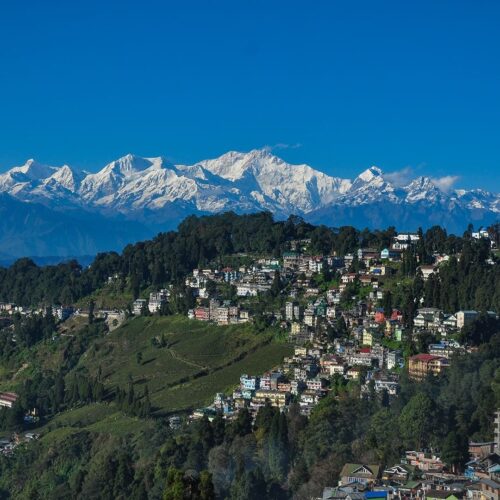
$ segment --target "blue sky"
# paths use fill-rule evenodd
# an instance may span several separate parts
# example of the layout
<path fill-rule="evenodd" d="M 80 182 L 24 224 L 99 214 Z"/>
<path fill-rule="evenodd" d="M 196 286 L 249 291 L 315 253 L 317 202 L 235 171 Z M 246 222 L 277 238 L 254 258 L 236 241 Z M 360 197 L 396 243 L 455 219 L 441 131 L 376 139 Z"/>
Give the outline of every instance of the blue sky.
<path fill-rule="evenodd" d="M 27 1 L 2 3 L 0 10 L 0 171 L 33 157 L 51 164 L 68 163 L 91 171 L 128 152 L 146 156 L 164 155 L 174 161 L 190 163 L 231 150 L 244 150 L 280 144 L 274 151 L 290 162 L 304 162 L 333 175 L 351 177 L 373 164 L 391 172 L 411 168 L 411 173 L 460 177 L 456 185 L 500 190 L 499 167 L 500 129 L 500 1 L 347 2 L 335 1 L 162 1 Z"/>

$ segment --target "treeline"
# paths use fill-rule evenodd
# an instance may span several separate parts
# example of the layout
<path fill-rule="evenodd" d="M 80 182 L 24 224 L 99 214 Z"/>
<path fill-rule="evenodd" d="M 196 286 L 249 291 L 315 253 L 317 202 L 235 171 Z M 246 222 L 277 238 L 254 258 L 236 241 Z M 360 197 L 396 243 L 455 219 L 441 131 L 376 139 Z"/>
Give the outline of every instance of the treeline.
<path fill-rule="evenodd" d="M 145 418 L 151 415 L 151 405 L 148 386 L 146 384 L 142 397 L 136 394 L 132 383 L 130 383 L 128 389 L 128 390 L 117 388 L 114 394 L 114 398 L 117 404 L 119 409 L 130 415 Z"/>
<path fill-rule="evenodd" d="M 128 287 L 136 298 L 142 290 L 150 286 L 160 287 L 169 284 L 180 285 L 193 268 L 202 267 L 214 262 L 223 262 L 225 256 L 241 254 L 256 254 L 278 256 L 290 248 L 290 240 L 311 239 L 310 249 L 311 253 L 344 255 L 362 247 L 370 247 L 380 250 L 389 246 L 396 232 L 394 227 L 383 230 L 357 230 L 353 227 L 329 228 L 325 226 L 316 227 L 295 216 L 290 217 L 285 221 L 275 221 L 270 213 L 239 215 L 232 213 L 201 217 L 190 216 L 180 224 L 178 230 L 160 234 L 151 240 L 128 245 L 121 254 L 114 252 L 98 254 L 91 266 L 84 269 L 75 261 L 52 266 L 39 267 L 29 259 L 20 259 L 8 268 L 0 268 L 0 301 L 9 301 L 28 306 L 44 304 L 70 304 L 103 286 L 110 276 L 119 275 L 122 288 Z M 427 263 L 435 252 L 452 254 L 462 251 L 466 242 L 470 240 L 471 228 L 461 237 L 449 235 L 441 227 L 433 227 L 424 233 L 419 229 L 421 239 L 414 253 L 406 259 L 406 271 L 409 275 L 419 263 Z M 498 225 L 491 227 L 491 234 L 498 240 Z M 483 243 L 483 251 L 488 252 Z"/>
<path fill-rule="evenodd" d="M 447 262 L 441 262 L 438 272 L 431 274 L 425 282 L 421 273 L 418 269 L 420 261 L 428 261 L 429 254 L 424 251 L 419 255 L 419 245 L 413 250 L 405 250 L 399 270 L 399 277 L 412 279 L 398 282 L 398 286 L 389 290 L 385 290 L 384 303 L 384 308 L 388 309 L 393 306 L 401 310 L 407 326 L 411 326 L 413 317 L 420 306 L 439 308 L 448 313 L 454 313 L 460 310 L 476 310 L 483 313 L 489 311 L 500 312 L 500 266 L 497 260 L 494 260 L 489 247 L 489 242 L 484 240 L 476 241 L 469 238 L 463 238 L 460 245 L 461 251 L 459 255 L 452 255 Z"/>
<path fill-rule="evenodd" d="M 18 399 L 12 408 L 2 408 L 0 412 L 0 429 L 8 431 L 21 431 L 26 427 L 25 416 L 34 411 L 32 416 L 39 420 L 78 405 L 103 401 L 105 397 L 104 385 L 98 379 L 82 374 L 75 374 L 66 384 L 65 379 L 61 373 L 57 373 L 55 377 L 50 373 L 37 373 L 31 378 L 26 380 L 18 390 Z"/>

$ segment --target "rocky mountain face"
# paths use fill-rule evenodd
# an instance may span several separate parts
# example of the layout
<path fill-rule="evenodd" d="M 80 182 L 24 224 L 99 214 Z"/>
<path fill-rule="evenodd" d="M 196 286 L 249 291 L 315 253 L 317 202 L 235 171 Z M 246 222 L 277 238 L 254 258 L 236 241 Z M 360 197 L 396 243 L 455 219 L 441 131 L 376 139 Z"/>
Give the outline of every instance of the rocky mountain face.
<path fill-rule="evenodd" d="M 427 177 L 418 177 L 404 186 L 395 186 L 378 167 L 370 167 L 353 180 L 329 176 L 306 165 L 291 165 L 266 150 L 255 150 L 248 153 L 229 152 L 215 159 L 201 161 L 194 165 L 174 165 L 162 157 L 144 158 L 129 154 L 112 162 L 96 173 L 81 172 L 67 165 L 59 167 L 47 166 L 31 160 L 0 175 L 0 213 L 5 214 L 0 224 L 0 255 L 76 255 L 91 254 L 101 250 L 120 249 L 124 244 L 176 226 L 180 220 L 191 214 L 208 214 L 231 210 L 240 213 L 268 210 L 280 219 L 295 213 L 312 222 L 335 226 L 351 224 L 360 227 L 382 227 L 393 225 L 402 230 L 441 224 L 450 231 L 461 233 L 469 223 L 486 224 L 498 220 L 500 211 L 500 195 L 480 190 L 459 190 L 444 192 Z"/>

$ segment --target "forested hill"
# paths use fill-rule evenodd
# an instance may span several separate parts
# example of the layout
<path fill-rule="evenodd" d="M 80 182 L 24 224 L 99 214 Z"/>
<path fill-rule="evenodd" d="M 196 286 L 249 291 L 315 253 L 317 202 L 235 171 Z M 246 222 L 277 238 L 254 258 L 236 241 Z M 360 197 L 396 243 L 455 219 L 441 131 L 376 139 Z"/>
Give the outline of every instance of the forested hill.
<path fill-rule="evenodd" d="M 131 291 L 136 298 L 144 288 L 171 284 L 182 285 L 185 276 L 195 268 L 218 262 L 225 256 L 245 254 L 279 256 L 289 248 L 293 240 L 310 239 L 309 251 L 325 255 L 343 255 L 364 247 L 380 249 L 387 248 L 396 232 L 393 227 L 383 230 L 360 230 L 347 226 L 336 229 L 308 224 L 298 217 L 291 217 L 285 221 L 274 221 L 271 214 L 265 212 L 250 215 L 238 215 L 231 213 L 203 217 L 191 216 L 184 220 L 177 230 L 158 234 L 154 239 L 126 246 L 121 254 L 111 252 L 99 254 L 88 268 L 83 268 L 75 261 L 49 266 L 38 266 L 28 258 L 20 259 L 8 268 L 0 268 L 0 301 L 11 302 L 25 306 L 34 306 L 54 304 L 70 304 L 90 294 L 104 285 L 110 276 L 119 275 L 123 280 L 123 286 Z M 417 263 L 429 263 L 433 253 L 461 254 L 460 262 L 453 258 L 441 270 L 437 279 L 431 281 L 432 290 L 428 299 L 429 305 L 435 305 L 451 311 L 461 308 L 493 309 L 500 310 L 499 266 L 486 263 L 489 254 L 488 241 L 473 241 L 468 230 L 462 237 L 447 234 L 445 230 L 437 226 L 421 233 L 421 240 L 414 250 L 405 254 L 403 270 L 409 274 L 414 273 Z M 498 243 L 500 232 L 497 225 L 490 229 Z"/>

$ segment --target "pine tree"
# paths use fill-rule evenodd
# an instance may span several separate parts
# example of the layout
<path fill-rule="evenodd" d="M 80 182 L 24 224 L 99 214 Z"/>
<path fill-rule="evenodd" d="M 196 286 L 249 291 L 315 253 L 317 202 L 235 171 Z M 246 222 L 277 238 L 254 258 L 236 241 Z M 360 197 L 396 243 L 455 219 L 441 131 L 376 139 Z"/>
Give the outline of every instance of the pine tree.
<path fill-rule="evenodd" d="M 214 486 L 212 480 L 212 475 L 207 471 L 205 470 L 200 473 L 198 491 L 199 496 L 200 500 L 215 500 L 215 495 Z"/>
<path fill-rule="evenodd" d="M 149 417 L 151 413 L 151 404 L 149 394 L 149 389 L 147 383 L 144 390 L 144 393 L 141 411 L 141 416 L 144 418 Z"/>
<path fill-rule="evenodd" d="M 88 323 L 90 324 L 90 325 L 94 323 L 95 317 L 94 318 L 95 301 L 92 299 L 91 298 L 89 305 Z"/>

